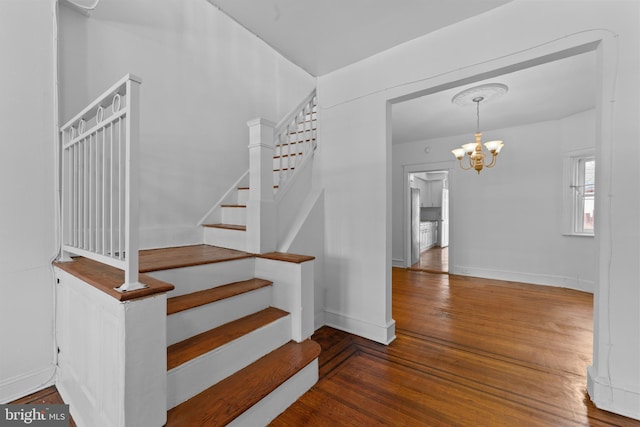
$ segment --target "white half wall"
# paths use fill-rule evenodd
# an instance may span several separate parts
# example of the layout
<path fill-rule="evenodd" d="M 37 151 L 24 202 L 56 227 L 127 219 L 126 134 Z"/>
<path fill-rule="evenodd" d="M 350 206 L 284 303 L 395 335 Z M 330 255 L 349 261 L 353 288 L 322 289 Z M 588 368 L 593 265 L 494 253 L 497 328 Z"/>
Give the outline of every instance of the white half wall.
<path fill-rule="evenodd" d="M 61 83 L 61 118 L 65 121 L 127 72 L 141 77 L 141 198 L 140 202 L 141 244 L 143 248 L 200 243 L 203 235 L 196 223 L 249 166 L 247 120 L 260 117 L 277 122 L 306 96 L 315 85 L 315 79 L 282 56 L 205 0 L 110 0 L 101 2 L 88 18 L 67 7 L 61 7 L 60 33 Z"/>
<path fill-rule="evenodd" d="M 437 169 L 445 165 L 451 168 L 450 203 L 452 207 L 450 225 L 451 237 L 449 249 L 450 273 L 563 287 L 594 293 L 596 247 L 594 238 L 562 235 L 563 157 L 567 152 L 595 147 L 595 111 L 591 110 L 559 120 L 544 122 L 518 127 L 485 131 L 485 140 L 496 138 L 504 140 L 506 145 L 498 158 L 497 166 L 480 174 L 460 169 L 450 150 L 468 139 L 470 135 L 460 135 L 432 140 L 393 145 L 393 259 L 407 260 L 408 205 L 406 191 L 407 171 Z M 431 148 L 429 154 L 425 154 L 425 147 Z M 422 164 L 416 163 L 421 158 Z"/>
<path fill-rule="evenodd" d="M 0 403 L 4 403 L 52 384 L 55 372 L 53 306 L 55 285 L 50 262 L 56 253 L 55 235 L 54 168 L 55 127 L 53 74 L 54 68 L 54 2 L 45 0 L 2 0 L 0 16 L 0 49 L 3 65 L 0 69 L 0 91 L 4 99 L 0 106 L 0 131 L 2 135 L 2 154 L 0 158 L 0 192 L 2 199 L 0 210 L 0 327 Z"/>
<path fill-rule="evenodd" d="M 318 86 L 322 124 L 322 143 L 318 148 L 316 167 L 325 187 L 325 251 L 327 295 L 326 308 L 368 325 L 382 326 L 391 322 L 392 194 L 389 102 L 486 79 L 551 54 L 593 43 L 597 44 L 600 86 L 596 111 L 596 159 L 599 165 L 596 179 L 606 196 L 596 199 L 598 235 L 595 239 L 596 252 L 593 367 L 589 370 L 590 395 L 598 407 L 640 419 L 640 234 L 639 149 L 640 84 L 640 3 L 633 1 L 516 1 L 414 40 L 319 78 Z M 451 180 L 451 191 L 466 182 Z"/>
<path fill-rule="evenodd" d="M 78 425 L 111 427 L 122 426 L 160 426 L 166 423 L 167 366 L 166 357 L 166 293 L 122 302 L 66 272 L 56 268 L 59 283 L 58 287 L 57 334 L 60 351 L 56 385 L 65 403 L 69 404 L 71 414 Z"/>

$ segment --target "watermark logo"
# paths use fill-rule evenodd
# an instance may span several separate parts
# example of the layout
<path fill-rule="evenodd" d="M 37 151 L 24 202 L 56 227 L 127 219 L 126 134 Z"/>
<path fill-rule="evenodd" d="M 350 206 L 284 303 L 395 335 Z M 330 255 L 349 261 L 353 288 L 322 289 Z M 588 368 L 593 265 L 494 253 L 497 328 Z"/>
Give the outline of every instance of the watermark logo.
<path fill-rule="evenodd" d="M 63 404 L 39 405 L 23 405 L 5 404 L 0 406 L 0 427 L 30 426 L 43 427 L 69 427 L 70 423 L 69 409 L 69 405 Z"/>

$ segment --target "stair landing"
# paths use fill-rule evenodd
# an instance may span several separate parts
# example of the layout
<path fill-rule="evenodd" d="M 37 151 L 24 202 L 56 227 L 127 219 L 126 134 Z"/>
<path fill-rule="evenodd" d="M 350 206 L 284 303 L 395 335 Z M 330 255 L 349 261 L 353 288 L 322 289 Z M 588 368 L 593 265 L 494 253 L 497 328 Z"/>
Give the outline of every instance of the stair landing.
<path fill-rule="evenodd" d="M 113 290 L 124 282 L 124 272 L 114 267 L 83 257 L 74 257 L 72 261 L 65 262 L 55 261 L 55 266 L 77 277 L 98 289 L 121 301 L 146 297 L 158 293 L 168 292 L 175 288 L 172 284 L 154 278 L 144 274 L 155 271 L 214 263 L 253 257 L 255 255 L 242 251 L 201 244 L 196 245 L 145 250 L 139 251 L 139 270 L 141 274 L 139 280 L 148 287 L 146 288 L 123 293 Z"/>
<path fill-rule="evenodd" d="M 140 251 L 139 258 L 140 272 L 143 273 L 161 270 L 193 266 L 221 262 L 253 257 L 254 255 L 246 252 L 203 244 L 178 247 L 163 248 Z"/>

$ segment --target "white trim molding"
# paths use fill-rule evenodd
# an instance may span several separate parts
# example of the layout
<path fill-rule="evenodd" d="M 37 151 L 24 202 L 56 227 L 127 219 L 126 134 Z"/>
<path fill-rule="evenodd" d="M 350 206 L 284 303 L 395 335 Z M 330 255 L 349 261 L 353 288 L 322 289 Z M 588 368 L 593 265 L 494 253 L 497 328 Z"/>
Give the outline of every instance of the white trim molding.
<path fill-rule="evenodd" d="M 575 277 L 512 271 L 489 269 L 474 267 L 456 265 L 451 267 L 450 274 L 499 280 L 518 282 L 539 285 L 560 287 L 585 292 L 594 293 L 595 283 L 590 280 L 582 280 L 579 276 Z"/>
<path fill-rule="evenodd" d="M 590 365 L 587 369 L 587 389 L 589 396 L 597 408 L 635 419 L 640 420 L 640 390 L 635 390 L 631 389 L 627 386 L 615 385 L 611 384 L 608 378 L 597 375 L 594 371 L 594 367 Z"/>
<path fill-rule="evenodd" d="M 7 403 L 36 391 L 46 388 L 54 383 L 56 371 L 56 366 L 52 364 L 47 367 L 23 374 L 15 377 L 0 381 L 0 403 Z"/>
<path fill-rule="evenodd" d="M 328 326 L 378 342 L 387 345 L 395 340 L 395 320 L 390 321 L 385 325 L 379 325 L 351 317 L 345 315 L 329 309 L 325 309 L 325 324 Z"/>

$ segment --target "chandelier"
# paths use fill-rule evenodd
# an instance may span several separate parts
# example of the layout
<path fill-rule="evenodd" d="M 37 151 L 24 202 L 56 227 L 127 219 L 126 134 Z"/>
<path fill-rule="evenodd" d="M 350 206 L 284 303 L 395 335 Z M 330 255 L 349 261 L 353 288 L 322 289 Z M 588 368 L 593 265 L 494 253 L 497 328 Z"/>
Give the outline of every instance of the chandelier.
<path fill-rule="evenodd" d="M 487 155 L 482 147 L 480 127 L 480 102 L 500 96 L 505 93 L 508 89 L 506 85 L 498 84 L 494 83 L 480 86 L 466 90 L 453 97 L 452 102 L 461 105 L 468 104 L 470 101 L 476 104 L 476 114 L 477 118 L 475 138 L 475 142 L 465 144 L 460 148 L 452 150 L 453 155 L 460 161 L 460 167 L 464 170 L 474 169 L 479 174 L 483 168 L 492 168 L 496 163 L 496 159 L 504 144 L 499 140 L 490 141 L 483 144 L 491 155 L 491 159 L 489 163 L 484 162 Z M 468 161 L 467 167 L 462 160 L 466 153 Z"/>

